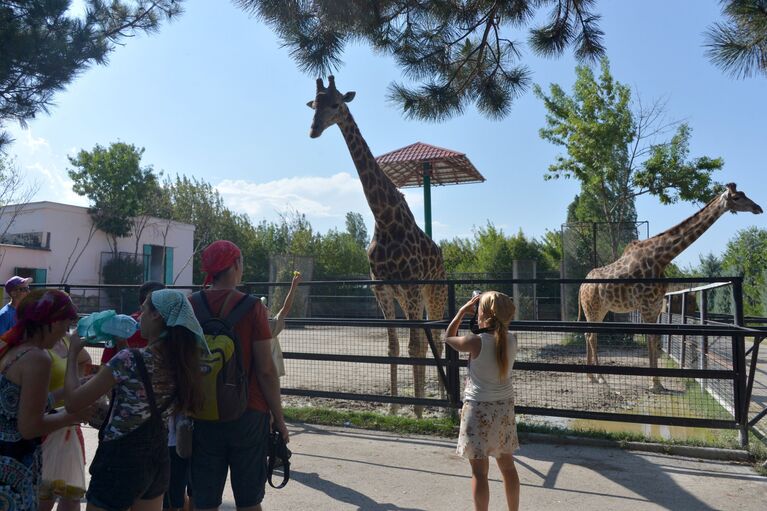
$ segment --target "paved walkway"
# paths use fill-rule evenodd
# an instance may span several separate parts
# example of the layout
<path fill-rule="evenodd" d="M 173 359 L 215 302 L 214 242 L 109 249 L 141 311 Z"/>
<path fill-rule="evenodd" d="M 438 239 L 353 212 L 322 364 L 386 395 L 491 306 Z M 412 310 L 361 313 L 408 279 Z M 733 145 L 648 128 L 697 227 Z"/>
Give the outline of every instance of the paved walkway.
<path fill-rule="evenodd" d="M 347 428 L 334 428 L 291 423 L 292 479 L 285 489 L 277 490 L 267 487 L 264 509 L 307 510 L 354 510 L 377 511 L 454 510 L 472 509 L 469 466 L 466 461 L 453 455 L 455 440 L 427 437 L 403 437 L 391 434 Z M 698 511 L 713 510 L 764 511 L 767 500 L 767 478 L 760 477 L 748 466 L 602 448 L 531 443 L 523 445 L 516 459 L 522 484 L 521 508 L 531 510 L 691 510 Z M 497 467 L 491 462 L 491 509 L 505 509 L 502 485 Z M 94 429 L 86 428 L 89 457 L 94 453 L 97 442 Z M 227 492 L 222 509 L 235 509 L 231 493 Z"/>

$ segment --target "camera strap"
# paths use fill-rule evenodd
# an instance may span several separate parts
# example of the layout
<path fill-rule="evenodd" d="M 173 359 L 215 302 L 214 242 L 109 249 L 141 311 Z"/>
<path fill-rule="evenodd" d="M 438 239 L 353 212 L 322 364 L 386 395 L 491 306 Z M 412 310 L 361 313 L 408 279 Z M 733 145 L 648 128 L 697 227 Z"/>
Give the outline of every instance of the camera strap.
<path fill-rule="evenodd" d="M 290 463 L 289 459 L 291 454 L 284 442 L 281 435 L 277 432 L 272 432 L 270 435 L 271 452 L 269 453 L 267 465 L 267 479 L 270 486 L 276 489 L 281 489 L 289 482 L 290 476 Z M 281 468 L 283 472 L 283 481 L 276 487 L 273 481 L 273 473 L 276 468 Z M 276 463 L 279 459 L 280 463 Z"/>
<path fill-rule="evenodd" d="M 470 320 L 470 327 L 469 325 L 470 330 L 473 334 L 477 335 L 491 331 L 491 328 L 479 328 L 478 326 L 476 313 Z"/>

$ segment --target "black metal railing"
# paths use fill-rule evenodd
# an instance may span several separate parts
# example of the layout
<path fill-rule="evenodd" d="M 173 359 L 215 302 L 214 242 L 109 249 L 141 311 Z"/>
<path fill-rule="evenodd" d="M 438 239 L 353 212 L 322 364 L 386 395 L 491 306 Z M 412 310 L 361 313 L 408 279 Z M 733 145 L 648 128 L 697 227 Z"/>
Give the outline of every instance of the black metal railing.
<path fill-rule="evenodd" d="M 742 280 L 738 278 L 687 279 L 592 279 L 589 283 L 629 284 L 634 283 L 730 283 L 735 311 L 731 325 L 712 321 L 649 324 L 540 321 L 514 321 L 509 327 L 518 336 L 520 348 L 514 368 L 518 413 L 535 415 L 739 430 L 742 445 L 747 441 L 748 408 L 753 386 L 754 358 L 766 330 L 746 327 L 742 308 Z M 461 303 L 469 298 L 472 288 L 486 289 L 513 284 L 580 285 L 584 279 L 522 279 L 516 280 L 466 279 L 441 281 L 329 281 L 303 282 L 301 286 L 346 289 L 352 286 L 445 284 L 448 294 L 446 316 L 433 321 L 394 319 L 289 317 L 286 329 L 280 336 L 287 373 L 282 382 L 284 396 L 339 400 L 361 403 L 378 403 L 450 408 L 461 407 L 461 394 L 467 359 L 448 347 L 440 357 L 438 336 Z M 657 368 L 647 365 L 646 338 L 657 336 L 695 338 L 727 343 L 727 362 L 719 366 L 677 367 L 673 357 L 667 357 Z M 402 343 L 416 331 L 415 337 L 432 348 L 424 357 L 394 355 L 389 348 L 392 330 Z M 584 334 L 598 334 L 601 364 L 587 365 Z M 730 389 L 733 404 L 729 409 L 710 397 L 706 381 Z M 285 287 L 290 283 L 243 283 L 242 290 L 266 297 L 270 289 Z M 416 396 L 411 367 L 424 366 L 424 393 Z M 670 391 L 656 394 L 646 391 L 653 376 L 662 378 Z M 750 371 L 746 361 L 745 338 L 754 338 Z M 607 385 L 588 383 L 590 373 L 606 376 Z M 61 286 L 71 293 L 108 286 Z M 395 395 L 390 387 L 392 374 L 398 375 L 399 392 Z M 198 290 L 200 286 L 174 286 L 181 289 Z"/>

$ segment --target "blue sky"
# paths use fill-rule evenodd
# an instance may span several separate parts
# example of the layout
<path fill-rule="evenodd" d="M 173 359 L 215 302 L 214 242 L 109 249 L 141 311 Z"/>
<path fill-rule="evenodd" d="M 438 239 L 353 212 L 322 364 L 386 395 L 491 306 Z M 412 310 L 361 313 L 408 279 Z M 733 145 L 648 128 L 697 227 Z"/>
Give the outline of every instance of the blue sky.
<path fill-rule="evenodd" d="M 10 127 L 16 141 L 9 151 L 23 170 L 42 187 L 35 199 L 87 205 L 87 201 L 71 192 L 67 154 L 120 140 L 146 148 L 143 162 L 170 175 L 183 174 L 204 179 L 216 186 L 231 209 L 248 214 L 254 222 L 279 220 L 280 213 L 293 210 L 305 214 L 318 232 L 343 227 L 346 211 L 361 212 L 372 232 L 372 219 L 352 162 L 339 130 L 331 127 L 318 140 L 307 137 L 312 114 L 305 104 L 314 95 L 314 77 L 300 73 L 270 29 L 226 1 L 189 0 L 184 14 L 155 35 L 132 38 L 112 54 L 108 65 L 88 69 L 58 96 L 49 114 L 30 121 L 28 130 Z M 473 230 L 489 221 L 509 234 L 522 230 L 528 236 L 539 237 L 563 224 L 566 207 L 578 190 L 577 181 L 543 181 L 544 172 L 561 150 L 538 138 L 546 110 L 530 91 L 517 101 L 510 116 L 501 121 L 486 120 L 470 108 L 465 115 L 437 124 L 407 120 L 386 99 L 387 85 L 402 78 L 392 61 L 361 47 L 347 47 L 342 68 L 335 72 L 338 89 L 357 91 L 350 109 L 375 156 L 419 141 L 464 152 L 488 181 L 481 184 L 440 187 L 432 190 L 434 238 L 471 237 Z M 713 0 L 648 0 L 640 2 L 598 2 L 613 77 L 637 91 L 645 102 L 665 98 L 668 118 L 687 121 L 693 129 L 690 156 L 721 156 L 726 163 L 717 180 L 735 183 L 758 203 L 767 204 L 767 189 L 759 180 L 765 177 L 765 78 L 733 80 L 705 60 L 702 34 L 713 21 L 720 19 L 719 3 Z M 767 227 L 765 216 L 726 215 L 675 261 L 683 266 L 697 263 L 699 254 L 720 253 L 735 231 L 752 226 Z M 570 54 L 558 59 L 538 59 L 526 50 L 523 61 L 533 69 L 533 81 L 546 88 L 554 81 L 570 91 L 576 63 Z M 700 208 L 693 204 L 662 206 L 652 197 L 638 200 L 639 219 L 649 221 L 651 236 L 679 222 Z M 423 221 L 422 189 L 408 189 L 404 192 L 419 223 Z M 524 32 L 514 37 L 523 42 Z"/>

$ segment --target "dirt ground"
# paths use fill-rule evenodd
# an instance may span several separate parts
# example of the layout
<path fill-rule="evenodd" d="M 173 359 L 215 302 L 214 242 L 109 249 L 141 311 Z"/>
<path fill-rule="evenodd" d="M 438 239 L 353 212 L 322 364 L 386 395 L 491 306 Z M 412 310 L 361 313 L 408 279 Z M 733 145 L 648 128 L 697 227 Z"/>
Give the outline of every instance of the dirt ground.
<path fill-rule="evenodd" d="M 660 394 L 649 392 L 651 378 L 625 375 L 606 375 L 607 384 L 590 383 L 585 374 L 520 370 L 513 373 L 517 405 L 603 412 L 634 413 L 714 418 L 720 412 L 699 395 L 688 395 L 685 380 L 666 378 L 661 380 L 667 392 Z M 305 389 L 383 395 L 390 395 L 390 372 L 388 364 L 369 364 L 285 359 L 286 375 L 282 380 L 282 388 Z M 388 356 L 388 341 L 385 329 L 349 327 L 307 327 L 300 329 L 287 329 L 279 336 L 283 352 L 292 352 L 380 356 Z M 575 343 L 565 334 L 520 333 L 518 337 L 519 349 L 516 361 L 574 364 L 585 364 L 585 346 Z M 617 345 L 605 342 L 598 350 L 601 366 L 648 366 L 647 348 L 639 343 Z M 286 395 L 283 401 L 290 406 L 319 405 L 353 410 L 388 411 L 388 404 L 298 397 Z M 413 396 L 412 367 L 401 365 L 397 369 L 400 396 Z M 426 397 L 440 398 L 440 389 L 436 369 L 427 366 Z M 408 354 L 408 330 L 399 329 L 400 357 Z M 401 407 L 400 414 L 412 415 L 412 407 Z M 444 415 L 444 409 L 427 410 L 427 414 Z M 465 369 L 461 369 L 461 381 L 465 380 Z"/>

